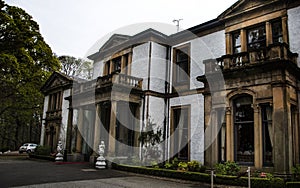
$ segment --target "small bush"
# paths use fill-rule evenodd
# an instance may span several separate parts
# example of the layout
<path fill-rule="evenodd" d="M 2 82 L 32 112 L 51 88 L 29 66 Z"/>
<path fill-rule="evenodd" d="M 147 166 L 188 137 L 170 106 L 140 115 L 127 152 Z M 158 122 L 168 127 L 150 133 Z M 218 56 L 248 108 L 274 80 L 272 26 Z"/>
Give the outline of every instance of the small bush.
<path fill-rule="evenodd" d="M 234 162 L 230 161 L 226 161 L 224 164 L 220 163 L 219 163 L 215 165 L 215 169 L 217 174 L 225 175 L 229 175 L 236 176 L 240 170 L 240 167 Z"/>
<path fill-rule="evenodd" d="M 295 165 L 297 166 L 292 167 L 293 178 L 296 180 L 300 180 L 300 164 Z"/>
<path fill-rule="evenodd" d="M 184 171 L 188 171 L 188 163 L 184 162 L 179 162 L 178 166 L 178 170 Z"/>
<path fill-rule="evenodd" d="M 35 152 L 36 155 L 50 156 L 51 150 L 50 146 L 37 146 Z"/>

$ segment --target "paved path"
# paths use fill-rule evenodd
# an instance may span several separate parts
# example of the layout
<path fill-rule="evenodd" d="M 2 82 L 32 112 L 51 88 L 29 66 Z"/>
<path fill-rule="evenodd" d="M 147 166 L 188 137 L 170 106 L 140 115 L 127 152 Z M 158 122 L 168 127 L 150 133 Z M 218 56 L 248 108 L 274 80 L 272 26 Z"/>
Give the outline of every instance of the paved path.
<path fill-rule="evenodd" d="M 179 188 L 183 187 L 190 188 L 209 188 L 209 185 L 196 182 L 194 182 L 147 176 L 108 169 L 102 170 L 98 170 L 88 163 L 68 164 L 64 164 L 58 165 L 52 162 L 28 159 L 26 156 L 14 158 L 13 159 L 7 158 L 4 159 L 0 157 L 0 188 L 13 187 L 48 188 L 52 187 L 59 188 L 95 187 L 108 188 L 163 188 Z"/>

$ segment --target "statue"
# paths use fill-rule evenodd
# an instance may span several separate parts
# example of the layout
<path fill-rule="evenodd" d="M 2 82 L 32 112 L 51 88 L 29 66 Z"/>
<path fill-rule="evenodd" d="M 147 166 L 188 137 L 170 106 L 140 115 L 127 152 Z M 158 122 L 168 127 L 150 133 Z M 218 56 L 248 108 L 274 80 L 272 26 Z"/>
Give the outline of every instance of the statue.
<path fill-rule="evenodd" d="M 99 146 L 98 148 L 99 158 L 98 156 L 97 161 L 95 167 L 99 169 L 105 169 L 106 167 L 106 160 L 103 155 L 104 155 L 105 150 L 105 146 L 104 141 L 101 141 Z"/>
<path fill-rule="evenodd" d="M 57 147 L 57 152 L 55 160 L 57 162 L 63 161 L 63 153 L 62 155 L 63 149 L 63 145 L 61 141 L 59 141 Z"/>

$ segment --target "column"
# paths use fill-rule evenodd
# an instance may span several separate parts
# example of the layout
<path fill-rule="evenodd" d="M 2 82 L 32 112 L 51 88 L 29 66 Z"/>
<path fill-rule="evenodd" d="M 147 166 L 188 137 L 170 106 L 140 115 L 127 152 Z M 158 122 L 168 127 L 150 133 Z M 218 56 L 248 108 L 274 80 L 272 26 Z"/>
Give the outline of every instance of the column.
<path fill-rule="evenodd" d="M 273 84 L 272 90 L 273 96 L 273 121 L 272 121 L 274 129 L 274 136 L 273 138 L 274 142 L 273 146 L 274 154 L 274 160 L 273 158 L 274 164 L 274 172 L 279 173 L 289 173 L 289 147 L 288 136 L 289 138 L 288 131 L 288 116 L 286 89 L 284 84 L 283 84 L 277 83 L 279 84 Z"/>
<path fill-rule="evenodd" d="M 84 109 L 80 108 L 78 114 L 77 132 L 76 145 L 76 151 L 77 153 L 81 153 L 82 151 L 82 145 L 83 137 L 82 139 L 83 123 L 83 110 Z"/>
<path fill-rule="evenodd" d="M 231 33 L 226 33 L 226 55 L 232 54 L 232 37 Z"/>
<path fill-rule="evenodd" d="M 116 131 L 116 123 L 117 107 L 117 101 L 111 101 L 111 109 L 110 122 L 109 137 L 108 150 L 108 154 L 111 156 L 115 156 L 115 147 Z"/>
<path fill-rule="evenodd" d="M 262 140 L 262 129 L 261 122 L 260 109 L 259 105 L 255 104 L 253 104 L 254 116 L 254 162 L 255 168 L 262 168 L 262 149 L 263 151 L 262 145 L 263 147 Z"/>
<path fill-rule="evenodd" d="M 95 125 L 94 130 L 94 136 L 93 151 L 94 151 L 93 153 L 95 156 L 98 151 L 98 147 L 100 144 L 100 139 L 101 141 L 100 134 L 101 121 L 100 119 L 101 109 L 99 104 L 96 104 L 95 120 L 94 127 Z M 107 144 L 106 142 L 105 145 Z"/>
<path fill-rule="evenodd" d="M 283 16 L 285 17 L 282 17 L 282 30 L 283 38 L 283 42 L 288 44 L 288 36 L 287 21 L 287 16 Z"/>
<path fill-rule="evenodd" d="M 241 41 L 241 52 L 246 52 L 247 50 L 247 33 L 245 29 L 241 29 L 240 33 Z"/>
<path fill-rule="evenodd" d="M 131 71 L 132 57 L 132 53 L 131 51 L 128 55 L 128 59 L 127 62 L 128 60 L 127 74 L 130 75 L 131 75 Z"/>
<path fill-rule="evenodd" d="M 273 43 L 272 33 L 272 29 L 271 24 L 270 22 L 266 22 L 266 27 L 265 25 L 266 29 L 266 46 L 268 46 Z"/>
<path fill-rule="evenodd" d="M 231 107 L 227 107 L 226 112 L 226 160 L 229 161 L 234 161 L 234 157 L 233 144 L 233 126 L 231 122 L 232 117 L 231 112 Z"/>
<path fill-rule="evenodd" d="M 295 134 L 294 138 L 295 142 L 294 143 L 294 148 L 295 152 L 294 161 L 295 164 L 299 164 L 299 110 L 297 107 L 294 112 L 294 136 Z"/>

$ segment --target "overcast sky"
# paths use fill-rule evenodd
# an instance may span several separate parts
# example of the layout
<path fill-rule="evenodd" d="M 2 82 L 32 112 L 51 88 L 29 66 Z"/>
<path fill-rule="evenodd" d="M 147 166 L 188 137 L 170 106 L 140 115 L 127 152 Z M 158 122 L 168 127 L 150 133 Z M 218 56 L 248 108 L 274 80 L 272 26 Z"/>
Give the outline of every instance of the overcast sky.
<path fill-rule="evenodd" d="M 84 57 L 95 51 L 95 43 L 107 38 L 111 33 L 116 31 L 120 34 L 119 28 L 128 28 L 128 25 L 135 24 L 134 27 L 130 26 L 131 30 L 138 30 L 136 24 L 143 23 L 146 25 L 156 25 L 156 29 L 162 28 L 160 24 L 170 26 L 176 33 L 174 19 L 183 19 L 180 23 L 181 29 L 187 29 L 215 18 L 238 0 L 158 0 L 81 0 L 4 0 L 7 4 L 17 6 L 23 9 L 32 16 L 35 21 L 39 24 L 41 33 L 45 40 L 56 54 L 61 55 L 69 55 L 77 57 Z M 124 32 L 126 34 L 135 34 L 128 32 Z"/>

